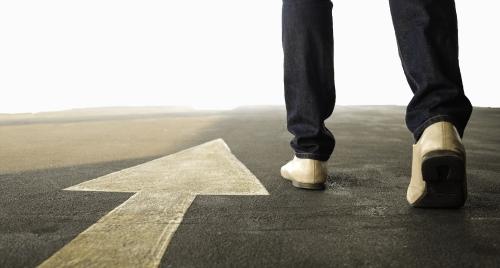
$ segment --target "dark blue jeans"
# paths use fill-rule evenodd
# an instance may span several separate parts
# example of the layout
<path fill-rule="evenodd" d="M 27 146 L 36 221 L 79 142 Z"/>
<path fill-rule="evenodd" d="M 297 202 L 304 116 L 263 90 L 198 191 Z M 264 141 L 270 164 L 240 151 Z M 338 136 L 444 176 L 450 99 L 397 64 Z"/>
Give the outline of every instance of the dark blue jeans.
<path fill-rule="evenodd" d="M 389 0 L 399 53 L 405 75 L 414 95 L 407 107 L 405 121 L 416 142 L 426 127 L 438 121 L 448 121 L 454 124 L 461 137 L 472 112 L 472 105 L 464 93 L 458 59 L 458 42 L 457 19 L 454 0 Z M 324 121 L 332 114 L 336 99 L 334 79 L 333 54 L 332 5 L 330 0 L 282 0 L 282 44 L 284 55 L 284 88 L 287 117 L 287 130 L 295 136 L 289 143 L 297 157 L 327 161 L 333 152 L 335 145 L 334 135 L 325 127 Z"/>

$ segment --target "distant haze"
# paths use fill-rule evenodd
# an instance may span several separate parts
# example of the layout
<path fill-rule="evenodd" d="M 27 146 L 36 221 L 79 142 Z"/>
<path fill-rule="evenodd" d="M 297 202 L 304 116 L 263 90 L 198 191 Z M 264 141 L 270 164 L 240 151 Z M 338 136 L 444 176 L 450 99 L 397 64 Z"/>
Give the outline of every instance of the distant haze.
<path fill-rule="evenodd" d="M 258 0 L 252 1 L 219 0 L 169 1 L 92 0 L 84 1 L 48 0 L 44 1 L 0 1 L 0 113 L 35 112 L 87 107 L 130 106 L 185 106 L 204 109 L 228 109 L 243 105 L 284 105 L 281 35 L 281 1 Z M 334 0 L 335 70 L 337 93 L 337 104 L 385 104 L 406 105 L 412 97 L 400 64 L 387 1 L 360 0 L 356 1 Z M 459 19 L 460 60 L 465 89 L 474 106 L 500 107 L 497 64 L 500 60 L 500 41 L 497 34 L 500 21 L 498 1 L 482 1 L 480 6 L 474 1 L 456 0 Z"/>

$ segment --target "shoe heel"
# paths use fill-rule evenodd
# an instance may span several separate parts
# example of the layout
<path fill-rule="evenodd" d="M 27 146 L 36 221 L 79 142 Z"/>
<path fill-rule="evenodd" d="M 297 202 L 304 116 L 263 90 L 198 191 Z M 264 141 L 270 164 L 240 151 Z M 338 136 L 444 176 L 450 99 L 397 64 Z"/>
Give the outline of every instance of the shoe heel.
<path fill-rule="evenodd" d="M 423 156 L 422 165 L 422 174 L 423 178 L 426 183 L 426 192 L 424 196 L 417 206 L 421 207 L 446 208 L 455 208 L 463 206 L 467 198 L 467 188 L 465 168 L 465 157 L 452 151 L 434 151 Z"/>
<path fill-rule="evenodd" d="M 321 190 L 325 189 L 325 184 L 323 183 L 303 183 L 295 181 L 292 181 L 292 185 L 295 187 L 304 189 L 315 190 Z"/>

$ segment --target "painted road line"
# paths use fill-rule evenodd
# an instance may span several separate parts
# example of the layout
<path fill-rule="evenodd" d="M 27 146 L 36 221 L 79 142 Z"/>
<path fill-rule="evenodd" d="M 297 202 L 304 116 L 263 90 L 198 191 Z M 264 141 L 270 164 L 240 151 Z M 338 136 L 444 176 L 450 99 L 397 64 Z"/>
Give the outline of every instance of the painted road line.
<path fill-rule="evenodd" d="M 64 190 L 78 191 L 135 192 L 133 196 L 106 215 L 41 264 L 39 267 L 157 267 L 185 213 L 197 195 L 270 195 L 254 174 L 233 155 L 225 142 L 219 138 L 179 152 L 69 187 Z"/>

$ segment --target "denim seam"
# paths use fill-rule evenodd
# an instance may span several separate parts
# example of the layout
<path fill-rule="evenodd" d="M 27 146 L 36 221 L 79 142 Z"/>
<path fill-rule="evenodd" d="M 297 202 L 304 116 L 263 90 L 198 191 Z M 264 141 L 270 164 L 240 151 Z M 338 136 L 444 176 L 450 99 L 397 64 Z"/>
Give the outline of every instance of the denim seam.
<path fill-rule="evenodd" d="M 310 157 L 312 156 L 324 159 L 331 157 L 328 155 L 319 154 L 311 153 L 305 153 L 295 152 L 296 157 L 297 156 Z"/>
<path fill-rule="evenodd" d="M 395 30 L 396 40 L 397 45 L 398 53 L 401 59 L 401 65 L 405 74 L 407 78 L 410 78 L 407 80 L 411 80 L 411 83 L 413 83 L 413 85 L 417 85 L 417 83 L 414 78 L 412 74 L 408 71 L 408 69 L 406 65 L 406 58 L 403 53 L 401 49 L 401 43 L 399 34 L 396 32 L 396 28 Z M 413 90 L 412 86 L 409 82 L 409 86 L 411 90 Z"/>

